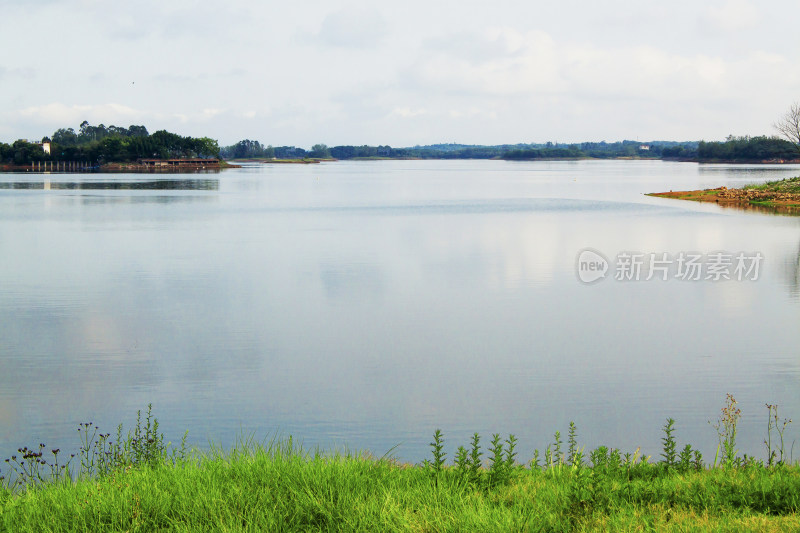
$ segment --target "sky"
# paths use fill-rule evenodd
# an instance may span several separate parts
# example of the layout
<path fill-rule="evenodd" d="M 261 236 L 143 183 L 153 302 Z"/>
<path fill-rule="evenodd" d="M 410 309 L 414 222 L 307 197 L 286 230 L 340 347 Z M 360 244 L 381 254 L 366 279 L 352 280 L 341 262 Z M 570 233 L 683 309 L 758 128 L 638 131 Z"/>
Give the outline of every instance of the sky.
<path fill-rule="evenodd" d="M 800 36 L 795 27 L 800 15 L 798 0 L 709 0 L 635 1 L 541 0 L 354 2 L 303 0 L 289 2 L 225 0 L 215 1 L 1 0 L 0 65 L 0 141 L 36 140 L 62 127 L 78 128 L 82 121 L 109 126 L 145 125 L 151 133 L 162 128 L 183 135 L 213 137 L 225 146 L 247 138 L 271 145 L 389 145 L 397 147 L 436 143 L 485 144 L 637 140 L 722 140 L 728 135 L 774 135 L 773 123 L 800 97 Z"/>

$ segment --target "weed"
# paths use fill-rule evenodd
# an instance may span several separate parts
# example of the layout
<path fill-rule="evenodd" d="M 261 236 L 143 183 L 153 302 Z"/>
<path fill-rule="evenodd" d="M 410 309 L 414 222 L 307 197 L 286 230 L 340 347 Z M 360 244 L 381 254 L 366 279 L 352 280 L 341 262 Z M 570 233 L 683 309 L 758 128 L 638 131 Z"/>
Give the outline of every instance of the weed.
<path fill-rule="evenodd" d="M 583 455 L 577 444 L 577 429 L 575 424 L 572 420 L 569 425 L 568 438 L 568 462 L 571 466 L 576 467 L 582 466 L 583 460 Z"/>
<path fill-rule="evenodd" d="M 737 402 L 731 394 L 726 394 L 726 404 L 721 410 L 721 414 L 717 423 L 713 425 L 718 434 L 719 443 L 713 467 L 716 467 L 718 463 L 728 467 L 739 466 L 741 462 L 737 460 L 738 452 L 736 448 L 737 425 L 741 416 L 741 411 L 737 406 Z M 721 449 L 722 457 L 720 458 L 719 453 Z"/>
<path fill-rule="evenodd" d="M 6 480 L 5 476 L 0 477 L 0 485 L 4 485 L 8 490 L 13 491 L 18 488 L 25 487 L 41 486 L 48 482 L 57 483 L 69 477 L 69 460 L 65 463 L 59 461 L 60 450 L 56 448 L 48 451 L 53 456 L 51 460 L 47 456 L 46 444 L 40 443 L 37 449 L 31 449 L 24 447 L 18 449 L 19 456 L 13 455 L 4 462 L 9 465 L 12 477 Z"/>
<path fill-rule="evenodd" d="M 463 446 L 459 446 L 456 455 L 455 461 L 454 463 L 457 471 L 462 479 L 469 479 L 470 466 L 468 453 L 467 449 Z"/>
<path fill-rule="evenodd" d="M 469 458 L 470 464 L 470 481 L 477 482 L 480 476 L 480 471 L 482 463 L 481 458 L 483 454 L 480 449 L 480 436 L 477 432 L 473 434 Z"/>
<path fill-rule="evenodd" d="M 491 455 L 489 473 L 489 485 L 492 486 L 499 484 L 504 476 L 505 469 L 504 452 L 503 444 L 499 433 L 493 434 L 490 451 Z"/>
<path fill-rule="evenodd" d="M 171 443 L 164 443 L 164 435 L 158 431 L 158 420 L 152 416 L 152 404 L 149 404 L 143 423 L 141 416 L 141 411 L 137 411 L 137 426 L 124 437 L 122 425 L 118 425 L 116 441 L 112 440 L 110 433 L 101 433 L 98 426 L 91 422 L 79 423 L 78 430 L 80 444 L 78 454 L 70 454 L 66 461 L 58 448 L 48 451 L 45 444 L 39 444 L 38 449 L 19 448 L 19 456 L 14 455 L 4 461 L 10 469 L 9 476 L 0 476 L 0 486 L 12 492 L 41 485 L 76 479 L 89 479 L 108 476 L 128 468 L 156 468 L 167 463 L 177 464 L 187 461 L 186 439 L 188 432 L 183 435 L 180 447 L 168 454 Z M 79 465 L 75 470 L 71 469 L 71 464 L 77 458 Z"/>
<path fill-rule="evenodd" d="M 662 455 L 663 459 L 662 463 L 668 470 L 675 467 L 676 463 L 676 442 L 673 434 L 674 430 L 674 419 L 668 417 L 667 422 L 663 428 L 664 436 L 662 439 L 663 449 Z"/>
<path fill-rule="evenodd" d="M 693 468 L 692 458 L 693 460 L 692 447 L 690 444 L 686 444 L 680 453 L 678 459 L 678 467 L 679 471 L 683 472 L 687 472 Z"/>
<path fill-rule="evenodd" d="M 608 448 L 605 446 L 600 446 L 594 450 L 590 454 L 590 458 L 592 465 L 593 469 L 607 468 L 608 464 Z"/>
<path fill-rule="evenodd" d="M 554 435 L 553 452 L 553 460 L 556 465 L 560 465 L 563 464 L 562 445 L 563 441 L 562 441 L 560 432 L 556 431 Z"/>
<path fill-rule="evenodd" d="M 767 438 L 764 442 L 767 448 L 768 459 L 767 459 L 769 467 L 775 464 L 784 464 L 785 459 L 784 434 L 786 427 L 793 421 L 790 419 L 779 420 L 778 411 L 778 405 L 766 404 L 768 411 L 768 429 Z M 777 434 L 778 441 L 775 444 L 777 448 L 773 449 L 773 431 Z"/>
<path fill-rule="evenodd" d="M 530 468 L 533 470 L 537 470 L 541 468 L 541 466 L 539 460 L 539 450 L 535 448 L 534 452 L 533 457 L 530 463 Z"/>
<path fill-rule="evenodd" d="M 434 432 L 433 442 L 429 443 L 432 450 L 433 460 L 427 463 L 427 465 L 434 476 L 440 474 L 445 463 L 446 454 L 443 450 L 444 446 L 444 441 L 442 433 L 440 429 L 438 429 Z"/>
<path fill-rule="evenodd" d="M 516 450 L 517 441 L 516 437 L 511 433 L 506 441 L 505 472 L 511 472 L 516 465 L 516 458 L 517 454 Z"/>

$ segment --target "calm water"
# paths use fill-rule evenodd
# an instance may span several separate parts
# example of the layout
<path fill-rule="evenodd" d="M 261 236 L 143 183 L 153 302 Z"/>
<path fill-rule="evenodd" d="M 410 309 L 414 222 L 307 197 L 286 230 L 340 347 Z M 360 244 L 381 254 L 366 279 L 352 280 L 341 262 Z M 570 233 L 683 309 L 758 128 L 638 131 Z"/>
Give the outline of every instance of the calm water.
<path fill-rule="evenodd" d="M 77 449 L 76 424 L 90 420 L 110 431 L 151 402 L 167 436 L 176 441 L 188 428 L 190 444 L 230 446 L 238 435 L 292 435 L 309 446 L 366 448 L 379 455 L 399 444 L 393 453 L 403 460 L 421 461 L 434 428 L 442 428 L 449 445 L 466 444 L 472 432 L 516 434 L 525 460 L 575 420 L 580 442 L 589 449 L 601 444 L 658 455 L 665 417 L 676 418 L 679 446 L 688 441 L 713 456 L 717 435 L 707 422 L 716 420 L 728 391 L 738 399 L 744 414 L 739 441 L 741 450 L 762 455 L 767 402 L 779 404 L 783 415 L 800 419 L 800 276 L 800 219 L 642 196 L 647 192 L 729 186 L 799 175 L 798 166 L 723 166 L 633 161 L 597 162 L 397 161 L 258 166 L 199 175 L 0 174 L 0 455 L 39 442 Z M 612 260 L 622 252 L 762 253 L 757 281 L 617 281 L 612 277 L 588 286 L 576 277 L 576 255 L 590 247 Z M 789 442 L 800 437 L 800 427 L 789 427 Z"/>

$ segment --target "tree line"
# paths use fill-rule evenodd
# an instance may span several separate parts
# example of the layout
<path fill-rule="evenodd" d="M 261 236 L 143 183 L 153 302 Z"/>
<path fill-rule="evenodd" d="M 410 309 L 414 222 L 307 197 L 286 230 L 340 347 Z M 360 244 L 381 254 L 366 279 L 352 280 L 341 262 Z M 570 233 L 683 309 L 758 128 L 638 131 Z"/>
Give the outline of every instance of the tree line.
<path fill-rule="evenodd" d="M 324 144 L 320 144 L 314 145 L 310 151 L 300 148 L 292 146 L 286 146 L 274 147 L 270 145 L 265 146 L 258 141 L 248 139 L 244 139 L 231 146 L 225 146 L 220 149 L 221 156 L 226 159 L 260 159 L 264 158 L 271 159 L 302 159 L 306 158 L 327 159 L 333 158 L 338 159 L 350 159 L 353 157 L 340 157 L 333 154 L 339 147 L 329 148 Z M 335 153 L 343 155 L 338 152 Z"/>
<path fill-rule="evenodd" d="M 50 138 L 44 137 L 41 143 L 50 142 L 50 155 L 44 151 L 41 144 L 20 140 L 10 144 L 0 143 L 0 163 L 23 165 L 41 161 L 74 161 L 92 164 L 99 164 L 117 162 L 131 162 L 141 159 L 156 158 L 160 159 L 179 158 L 220 158 L 220 150 L 216 140 L 205 137 L 185 137 L 161 129 L 150 135 L 145 126 L 132 125 L 128 128 L 111 125 L 107 127 L 102 124 L 94 127 L 85 120 L 76 132 L 73 128 L 59 128 Z"/>
<path fill-rule="evenodd" d="M 724 142 L 707 142 L 701 141 L 698 146 L 698 162 L 711 162 L 715 161 L 726 162 L 753 162 L 795 160 L 799 155 L 796 145 L 787 140 L 774 137 L 758 136 L 754 137 L 744 136 L 728 136 Z"/>
<path fill-rule="evenodd" d="M 316 144 L 309 150 L 293 146 L 265 146 L 259 142 L 246 139 L 233 145 L 221 148 L 221 155 L 228 159 L 269 158 L 283 159 L 330 158 L 341 160 L 390 158 L 395 159 L 409 158 L 420 159 L 501 159 L 516 160 L 520 159 L 599 158 L 638 157 L 676 159 L 689 159 L 697 157 L 697 142 L 683 142 L 657 141 L 646 143 L 635 141 L 583 143 L 573 144 L 556 143 L 495 145 L 436 144 L 432 145 L 396 148 L 387 145 L 369 146 L 342 145 L 329 147 L 324 144 Z"/>

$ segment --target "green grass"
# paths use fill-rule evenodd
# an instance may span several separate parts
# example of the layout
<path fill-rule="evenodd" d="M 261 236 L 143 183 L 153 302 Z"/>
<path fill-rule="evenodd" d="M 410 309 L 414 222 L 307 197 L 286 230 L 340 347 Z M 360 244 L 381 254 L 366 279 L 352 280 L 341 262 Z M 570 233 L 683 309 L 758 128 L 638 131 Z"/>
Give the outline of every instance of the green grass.
<path fill-rule="evenodd" d="M 756 190 L 768 192 L 789 193 L 800 193 L 800 177 L 794 177 L 781 180 L 767 182 L 762 184 L 753 184 L 745 185 L 742 189 L 749 190 Z"/>
<path fill-rule="evenodd" d="M 543 454 L 521 465 L 515 437 L 494 435 L 485 451 L 477 434 L 448 461 L 443 433 L 437 430 L 431 443 L 431 459 L 419 465 L 403 464 L 389 457 L 377 458 L 365 454 L 325 453 L 301 449 L 290 438 L 261 443 L 246 438 L 228 451 L 215 448 L 208 452 L 171 450 L 148 413 L 125 438 L 119 429 L 117 442 L 82 425 L 91 435 L 74 459 L 94 461 L 93 469 L 76 466 L 74 475 L 33 480 L 21 486 L 6 479 L 0 493 L 0 531 L 554 531 L 647 531 L 797 531 L 800 527 L 800 467 L 783 460 L 783 432 L 788 421 L 778 419 L 776 407 L 769 406 L 769 434 L 764 444 L 775 452 L 767 462 L 739 456 L 735 441 L 739 412 L 730 396 L 717 425 L 722 453 L 715 466 L 706 464 L 692 447 L 677 448 L 674 420 L 665 423 L 661 460 L 654 462 L 637 454 L 600 447 L 586 454 L 578 442 L 577 428 L 571 423 L 565 444 L 558 432 Z"/>
<path fill-rule="evenodd" d="M 516 466 L 505 483 L 486 488 L 467 482 L 452 468 L 445 468 L 434 477 L 424 468 L 408 467 L 385 460 L 349 455 L 311 455 L 284 443 L 262 446 L 243 443 L 227 453 L 218 452 L 192 458 L 186 464 L 124 469 L 98 479 L 56 483 L 11 496 L 7 493 L 0 497 L 0 529 L 7 531 L 324 531 L 490 531 L 543 530 L 560 531 L 602 529 L 628 530 L 653 526 L 682 528 L 742 530 L 758 524 L 771 530 L 800 528 L 797 512 L 800 501 L 800 468 L 784 466 L 771 468 L 755 465 L 733 469 L 706 469 L 682 474 L 647 464 L 623 468 L 565 467 L 533 470 Z"/>

